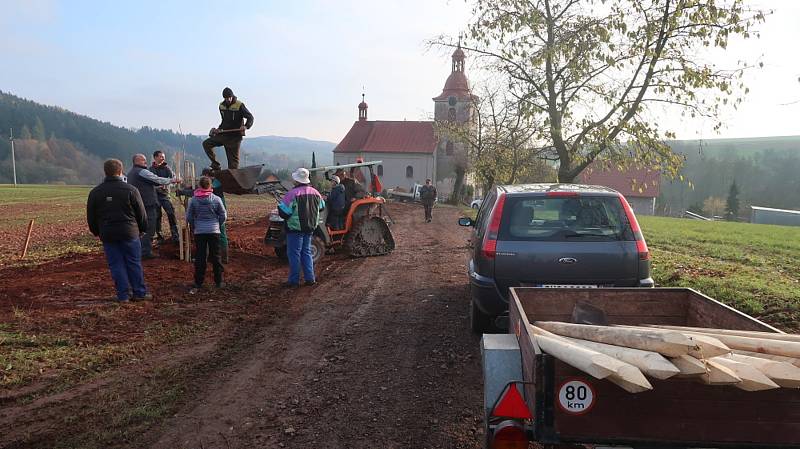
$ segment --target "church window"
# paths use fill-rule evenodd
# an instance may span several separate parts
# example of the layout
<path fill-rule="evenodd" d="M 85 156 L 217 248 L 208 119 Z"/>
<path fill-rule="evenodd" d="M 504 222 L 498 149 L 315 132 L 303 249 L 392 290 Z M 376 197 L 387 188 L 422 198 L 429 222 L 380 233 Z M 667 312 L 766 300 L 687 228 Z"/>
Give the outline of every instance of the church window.
<path fill-rule="evenodd" d="M 456 119 L 456 109 L 451 107 L 448 112 L 448 120 L 453 121 L 457 120 Z"/>
<path fill-rule="evenodd" d="M 406 169 L 406 177 L 409 178 L 413 178 L 413 167 L 411 166 L 407 166 Z"/>
<path fill-rule="evenodd" d="M 378 165 L 377 168 L 377 175 L 379 176 L 383 176 L 384 172 L 383 167 L 383 165 Z"/>
<path fill-rule="evenodd" d="M 454 146 L 453 142 L 448 141 L 446 144 L 446 155 L 453 155 L 454 151 Z"/>

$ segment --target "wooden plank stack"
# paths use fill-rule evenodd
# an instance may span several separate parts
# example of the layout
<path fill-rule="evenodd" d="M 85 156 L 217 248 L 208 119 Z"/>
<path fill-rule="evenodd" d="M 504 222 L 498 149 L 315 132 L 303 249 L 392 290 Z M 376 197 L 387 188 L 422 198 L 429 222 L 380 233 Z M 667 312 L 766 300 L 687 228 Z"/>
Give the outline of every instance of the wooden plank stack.
<path fill-rule="evenodd" d="M 607 326 L 548 321 L 536 321 L 531 326 L 531 332 L 542 351 L 598 379 L 606 379 L 631 393 L 645 392 L 654 388 L 647 377 L 663 380 L 674 377 L 691 378 L 708 385 L 730 385 L 745 391 L 759 391 L 780 388 L 800 388 L 800 335 L 690 327 L 650 325 L 640 326 Z"/>

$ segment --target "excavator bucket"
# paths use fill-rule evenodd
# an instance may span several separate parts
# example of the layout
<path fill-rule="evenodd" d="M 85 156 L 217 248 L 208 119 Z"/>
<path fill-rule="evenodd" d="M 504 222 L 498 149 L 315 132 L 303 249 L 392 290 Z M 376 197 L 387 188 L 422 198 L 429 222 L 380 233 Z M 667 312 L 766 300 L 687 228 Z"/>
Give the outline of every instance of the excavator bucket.
<path fill-rule="evenodd" d="M 378 216 L 367 216 L 358 221 L 351 229 L 345 238 L 344 245 L 345 250 L 353 257 L 365 257 L 389 254 L 395 247 L 395 241 L 387 223 L 384 219 Z"/>
<path fill-rule="evenodd" d="M 254 193 L 254 189 L 259 179 L 263 165 L 256 165 L 233 169 L 220 170 L 215 173 L 215 177 L 221 182 L 224 193 L 234 194 L 238 195 Z"/>

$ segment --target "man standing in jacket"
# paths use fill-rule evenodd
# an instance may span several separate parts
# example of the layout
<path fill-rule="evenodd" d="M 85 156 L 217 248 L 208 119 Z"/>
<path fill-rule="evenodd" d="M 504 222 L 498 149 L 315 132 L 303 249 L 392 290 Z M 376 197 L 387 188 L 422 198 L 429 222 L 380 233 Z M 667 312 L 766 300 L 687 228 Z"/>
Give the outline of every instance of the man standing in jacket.
<path fill-rule="evenodd" d="M 331 191 L 327 198 L 328 212 L 327 223 L 335 230 L 340 230 L 344 228 L 344 217 L 347 205 L 345 195 L 345 187 L 341 184 L 338 176 L 334 175 L 330 177 L 332 184 Z"/>
<path fill-rule="evenodd" d="M 426 222 L 432 222 L 432 212 L 433 206 L 437 197 L 437 193 L 436 189 L 432 184 L 431 179 L 426 179 L 425 185 L 420 188 L 420 199 L 424 207 L 425 217 Z"/>
<path fill-rule="evenodd" d="M 147 225 L 145 233 L 141 238 L 141 243 L 142 259 L 150 259 L 158 257 L 152 252 L 152 241 L 156 228 L 156 220 L 158 216 L 158 211 L 161 206 L 158 201 L 156 190 L 156 186 L 161 185 L 167 185 L 174 182 L 179 182 L 176 179 L 164 178 L 158 176 L 147 169 L 147 162 L 146 157 L 142 154 L 137 154 L 133 156 L 133 166 L 127 175 L 127 182 L 137 188 L 140 194 L 146 210 L 147 220 Z"/>
<path fill-rule="evenodd" d="M 163 239 L 161 231 L 162 208 L 166 213 L 170 228 L 172 242 L 178 244 L 178 231 L 174 208 L 169 197 L 169 185 L 159 185 L 156 190 L 158 202 L 160 206 L 156 223 L 156 234 L 159 239 Z M 156 150 L 153 154 L 153 160 L 150 171 L 159 177 L 166 178 L 174 178 L 174 173 L 168 165 L 166 161 L 166 156 L 164 152 L 160 150 Z"/>
<path fill-rule="evenodd" d="M 220 229 L 227 217 L 226 210 L 221 199 L 213 193 L 212 182 L 209 177 L 204 176 L 199 179 L 199 185 L 188 204 L 186 212 L 186 220 L 194 234 L 197 251 L 194 260 L 195 264 L 194 285 L 196 289 L 202 288 L 207 264 L 206 260 L 210 259 L 212 265 L 215 285 L 220 288 L 224 285 L 222 276 L 223 270 L 219 249 L 220 241 Z"/>
<path fill-rule="evenodd" d="M 251 128 L 254 120 L 253 116 L 245 106 L 234 94 L 230 88 L 226 87 L 222 94 L 224 101 L 220 103 L 219 107 L 221 122 L 218 128 L 212 128 L 207 139 L 202 144 L 205 151 L 211 162 L 211 169 L 216 170 L 221 169 L 221 164 L 216 160 L 215 147 L 224 146 L 229 169 L 237 169 L 239 165 L 239 151 L 245 130 Z"/>
<path fill-rule="evenodd" d="M 130 291 L 132 290 L 134 300 L 152 299 L 151 295 L 147 293 L 141 262 L 141 250 L 139 235 L 147 228 L 147 218 L 145 208 L 138 190 L 124 181 L 122 176 L 123 168 L 122 163 L 116 159 L 110 159 L 104 162 L 105 180 L 90 192 L 87 202 L 87 223 L 92 234 L 99 237 L 102 242 L 107 261 L 115 285 L 117 301 L 126 302 L 130 299 Z"/>
<path fill-rule="evenodd" d="M 279 214 L 285 221 L 287 229 L 286 238 L 287 252 L 290 268 L 288 280 L 283 286 L 293 288 L 299 286 L 301 265 L 306 286 L 316 284 L 311 247 L 311 241 L 314 231 L 319 224 L 319 212 L 325 208 L 325 202 L 318 191 L 310 185 L 309 172 L 306 168 L 298 168 L 292 175 L 295 187 L 287 193 L 279 204 L 278 210 Z"/>

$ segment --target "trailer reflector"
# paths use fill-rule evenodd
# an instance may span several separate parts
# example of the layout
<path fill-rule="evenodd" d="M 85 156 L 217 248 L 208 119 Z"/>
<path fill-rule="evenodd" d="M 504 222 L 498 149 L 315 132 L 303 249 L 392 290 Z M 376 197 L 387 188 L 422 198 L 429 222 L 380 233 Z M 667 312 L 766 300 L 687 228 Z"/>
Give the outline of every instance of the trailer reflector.
<path fill-rule="evenodd" d="M 508 420 L 498 425 L 492 436 L 490 449 L 526 449 L 529 447 L 529 440 L 526 432 L 522 425 L 517 422 L 512 420 Z"/>
<path fill-rule="evenodd" d="M 492 416 L 497 417 L 503 417 L 519 419 L 532 419 L 532 415 L 515 384 L 509 384 L 500 400 L 494 408 L 492 412 Z"/>

